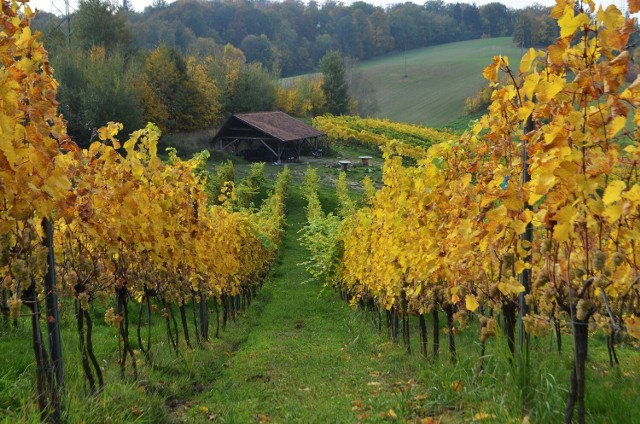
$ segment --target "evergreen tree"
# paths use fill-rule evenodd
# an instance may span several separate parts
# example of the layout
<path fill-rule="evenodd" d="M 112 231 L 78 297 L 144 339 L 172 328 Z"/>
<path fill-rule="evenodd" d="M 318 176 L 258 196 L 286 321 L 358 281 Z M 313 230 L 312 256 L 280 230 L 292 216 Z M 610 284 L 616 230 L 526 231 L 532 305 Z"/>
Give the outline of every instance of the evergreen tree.
<path fill-rule="evenodd" d="M 129 28 L 129 23 L 125 14 L 117 8 L 117 6 L 105 0 L 81 0 L 78 5 L 78 10 L 75 14 L 72 20 L 72 45 L 87 50 L 95 46 L 105 47 L 110 52 L 113 48 L 126 49 L 132 44 L 133 35 Z"/>
<path fill-rule="evenodd" d="M 349 101 L 348 88 L 345 76 L 346 72 L 346 66 L 344 61 L 338 52 L 332 51 L 324 56 L 320 62 L 320 69 L 323 75 L 323 82 L 322 87 L 326 100 L 326 107 L 329 113 L 336 115 L 341 115 L 349 113 Z"/>
<path fill-rule="evenodd" d="M 67 131 L 78 144 L 85 147 L 91 142 L 94 131 L 109 121 L 121 122 L 126 130 L 131 131 L 144 125 L 140 101 L 138 63 L 126 60 L 125 55 L 119 51 L 115 50 L 108 53 L 105 48 L 96 46 L 86 51 L 78 49 L 60 49 L 58 54 L 52 60 L 60 86 L 58 91 L 59 109 L 67 121 Z"/>

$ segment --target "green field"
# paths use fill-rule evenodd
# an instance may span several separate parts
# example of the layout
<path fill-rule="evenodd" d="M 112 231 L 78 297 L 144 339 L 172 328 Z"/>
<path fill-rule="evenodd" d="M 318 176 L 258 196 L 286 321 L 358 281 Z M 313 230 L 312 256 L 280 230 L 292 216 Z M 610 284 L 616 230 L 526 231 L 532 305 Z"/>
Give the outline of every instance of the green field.
<path fill-rule="evenodd" d="M 463 116 L 465 99 L 476 94 L 487 82 L 482 75 L 482 71 L 491 61 L 494 55 L 507 55 L 513 64 L 518 64 L 523 51 L 514 45 L 510 37 L 502 37 L 445 44 L 408 51 L 406 57 L 406 78 L 405 74 L 405 53 L 398 53 L 380 58 L 361 62 L 357 64 L 366 79 L 371 82 L 376 91 L 376 96 L 380 111 L 373 117 L 388 118 L 395 121 L 422 124 L 433 127 L 445 126 Z M 290 77 L 282 80 L 285 84 L 299 77 Z"/>
<path fill-rule="evenodd" d="M 407 51 L 407 77 L 405 77 L 404 52 L 378 59 L 362 62 L 360 68 L 366 78 L 370 80 L 375 88 L 380 111 L 377 116 L 397 121 L 423 124 L 429 126 L 443 126 L 464 114 L 464 102 L 467 97 L 473 95 L 488 82 L 482 76 L 482 69 L 491 62 L 491 58 L 496 55 L 508 55 L 513 63 L 518 63 L 521 56 L 521 49 L 514 46 L 510 38 L 506 37 L 459 42 Z"/>

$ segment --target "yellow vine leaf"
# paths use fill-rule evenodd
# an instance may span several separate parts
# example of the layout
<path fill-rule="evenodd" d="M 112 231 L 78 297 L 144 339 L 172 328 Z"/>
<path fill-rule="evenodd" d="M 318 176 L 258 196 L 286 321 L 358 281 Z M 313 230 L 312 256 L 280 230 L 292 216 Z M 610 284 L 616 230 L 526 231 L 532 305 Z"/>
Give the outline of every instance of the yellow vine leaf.
<path fill-rule="evenodd" d="M 520 73 L 527 73 L 530 69 L 533 62 L 536 58 L 538 55 L 535 49 L 531 48 L 530 48 L 528 52 L 523 55 L 523 56 L 520 63 L 520 67 L 519 69 Z"/>
<path fill-rule="evenodd" d="M 627 333 L 631 336 L 635 338 L 640 339 L 640 317 L 636 317 L 632 315 L 625 318 L 625 323 L 627 327 Z"/>
<path fill-rule="evenodd" d="M 615 203 L 605 208 L 605 210 L 602 215 L 606 218 L 608 223 L 612 223 L 618 220 L 619 220 L 622 215 L 622 204 L 620 203 Z"/>
<path fill-rule="evenodd" d="M 560 28 L 560 34 L 561 38 L 569 37 L 573 35 L 579 28 L 590 23 L 590 19 L 586 14 L 582 13 L 574 16 L 574 10 L 572 5 L 566 5 L 562 17 L 558 20 L 558 24 Z"/>
<path fill-rule="evenodd" d="M 498 72 L 501 63 L 500 56 L 495 56 L 494 55 L 492 64 L 491 64 L 484 68 L 483 72 L 483 76 L 488 80 L 493 82 L 497 81 L 498 77 Z"/>
<path fill-rule="evenodd" d="M 14 167 L 18 159 L 17 151 L 14 148 L 10 138 L 8 137 L 0 137 L 0 155 L 3 155 L 7 162 L 10 168 Z M 1 124 L 3 119 L 2 119 L 4 115 L 0 115 L 0 124 Z M 4 130 L 3 126 L 0 125 L 0 130 Z"/>
<path fill-rule="evenodd" d="M 514 278 L 510 278 L 510 279 L 506 281 L 502 281 L 498 284 L 498 288 L 502 294 L 506 295 L 515 294 L 517 295 L 525 290 L 523 286 Z"/>
<path fill-rule="evenodd" d="M 529 99 L 533 99 L 536 88 L 540 80 L 540 74 L 536 73 L 531 73 L 526 76 L 522 88 L 525 98 Z"/>
<path fill-rule="evenodd" d="M 625 127 L 626 123 L 627 120 L 625 116 L 618 116 L 614 118 L 613 119 L 607 128 L 607 136 L 610 138 L 614 138 L 617 133 Z"/>
<path fill-rule="evenodd" d="M 563 78 L 555 75 L 550 75 L 548 80 L 543 79 L 538 83 L 537 90 L 537 97 L 540 102 L 546 102 L 554 98 L 557 94 L 561 92 L 565 85 L 565 82 Z"/>
<path fill-rule="evenodd" d="M 640 74 L 620 95 L 621 99 L 629 101 L 632 105 L 636 106 L 640 106 Z"/>
<path fill-rule="evenodd" d="M 525 101 L 523 105 L 518 109 L 518 118 L 522 121 L 526 120 L 531 114 L 532 113 L 535 106 L 535 105 L 532 101 L 528 100 L 529 101 Z"/>
<path fill-rule="evenodd" d="M 521 196 L 520 198 L 520 193 L 516 192 L 512 192 L 503 199 L 504 204 L 507 209 L 513 211 L 517 211 L 521 210 L 523 206 L 523 202 Z"/>
<path fill-rule="evenodd" d="M 100 140 L 104 141 L 112 138 L 116 136 L 119 131 L 124 127 L 119 123 L 109 122 L 106 126 L 102 127 L 98 130 L 98 133 Z"/>
<path fill-rule="evenodd" d="M 565 38 L 561 38 L 553 45 L 549 46 L 548 51 L 548 58 L 551 64 L 558 66 L 562 66 L 568 49 L 570 45 L 569 40 Z"/>
<path fill-rule="evenodd" d="M 631 189 L 624 193 L 623 197 L 625 199 L 635 203 L 636 204 L 640 203 L 640 185 L 636 184 Z"/>
<path fill-rule="evenodd" d="M 603 23 L 606 28 L 611 29 L 617 28 L 621 27 L 624 23 L 624 17 L 621 12 L 617 7 L 613 5 L 609 5 L 604 11 L 600 5 L 596 17 L 597 21 Z"/>
<path fill-rule="evenodd" d="M 518 274 L 520 274 L 523 270 L 532 268 L 531 267 L 531 265 L 521 260 L 517 260 L 515 264 L 515 272 Z"/>
<path fill-rule="evenodd" d="M 576 218 L 577 210 L 574 206 L 568 205 L 560 209 L 556 216 L 557 223 L 553 229 L 553 237 L 556 241 L 560 243 L 569 241 L 570 236 L 573 232 L 573 224 Z"/>
<path fill-rule="evenodd" d="M 465 303 L 466 309 L 472 312 L 474 312 L 479 307 L 479 303 L 474 295 L 466 295 L 465 298 Z"/>
<path fill-rule="evenodd" d="M 604 192 L 602 200 L 605 205 L 609 205 L 614 202 L 621 200 L 621 193 L 626 187 L 625 181 L 617 180 L 609 183 Z"/>
<path fill-rule="evenodd" d="M 589 199 L 587 202 L 587 207 L 589 211 L 596 215 L 602 215 L 605 209 L 604 206 L 603 202 L 600 200 L 593 199 Z"/>

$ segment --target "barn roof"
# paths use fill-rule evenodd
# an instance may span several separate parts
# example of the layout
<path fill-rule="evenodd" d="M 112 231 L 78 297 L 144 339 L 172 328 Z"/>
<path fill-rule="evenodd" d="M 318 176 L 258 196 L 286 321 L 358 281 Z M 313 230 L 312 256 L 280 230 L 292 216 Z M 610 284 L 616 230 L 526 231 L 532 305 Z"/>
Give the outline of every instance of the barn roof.
<path fill-rule="evenodd" d="M 296 141 L 316 137 L 320 137 L 326 134 L 283 112 L 277 111 L 270 112 L 242 113 L 233 115 L 223 126 L 215 137 L 222 136 L 234 125 L 234 121 L 238 120 L 254 129 L 264 133 L 277 140 L 284 142 Z"/>

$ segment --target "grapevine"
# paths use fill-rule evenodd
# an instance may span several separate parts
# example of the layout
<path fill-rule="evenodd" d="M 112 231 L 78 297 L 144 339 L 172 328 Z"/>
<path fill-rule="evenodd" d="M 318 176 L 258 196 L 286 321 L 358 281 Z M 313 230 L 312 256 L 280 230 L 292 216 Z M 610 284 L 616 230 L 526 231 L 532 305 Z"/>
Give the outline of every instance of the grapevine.
<path fill-rule="evenodd" d="M 507 57 L 497 55 L 483 73 L 494 89 L 488 112 L 471 130 L 457 139 L 444 140 L 423 150 L 415 167 L 404 167 L 394 148 L 387 149 L 382 187 L 367 206 L 346 214 L 332 242 L 344 250 L 329 280 L 348 292 L 354 304 L 371 298 L 391 315 L 392 334 L 398 331 L 397 317 L 402 317 L 405 342 L 409 347 L 406 316 L 444 310 L 447 316 L 452 357 L 456 358 L 452 323 L 455 318 L 463 326 L 470 314 L 479 315 L 482 343 L 496 333 L 496 318 L 501 316 L 512 360 L 528 357 L 526 339 L 552 328 L 560 338 L 561 322 L 567 322 L 574 339 L 574 362 L 564 422 L 571 423 L 576 406 L 579 423 L 585 421 L 584 387 L 589 328 L 598 328 L 607 333 L 611 362 L 617 362 L 613 337 L 625 328 L 629 336 L 637 336 L 639 274 L 638 229 L 640 214 L 640 187 L 638 183 L 640 79 L 627 86 L 624 81 L 630 57 L 626 45 L 635 23 L 613 6 L 596 9 L 592 1 L 581 2 L 577 11 L 573 0 L 559 0 L 551 13 L 561 29 L 558 42 L 544 51 L 529 50 L 515 69 Z M 347 125 L 348 119 L 322 118 L 332 137 L 389 145 L 386 137 Z M 519 309 L 522 313 L 523 332 L 516 329 Z M 525 340 L 519 353 L 515 336 Z M 636 2 L 629 3 L 631 13 L 639 11 Z"/>
<path fill-rule="evenodd" d="M 17 321 L 26 306 L 30 312 L 37 372 L 38 400 L 43 419 L 60 422 L 62 411 L 62 367 L 56 369 L 53 348 L 49 352 L 42 331 L 41 299 L 49 296 L 42 285 L 46 273 L 57 273 L 62 308 L 74 305 L 82 368 L 92 394 L 104 389 L 103 370 L 93 349 L 91 304 L 98 301 L 107 307 L 104 321 L 114 326 L 118 336 L 120 371 L 125 378 L 129 363 L 135 379 L 138 347 L 150 359 L 150 332 L 143 341 L 140 318 L 146 306 L 148 328 L 156 303 L 161 305 L 169 340 L 177 355 L 180 349 L 179 332 L 173 306 L 178 308 L 185 344 L 192 349 L 186 305 L 193 304 L 193 329 L 198 345 L 208 340 L 208 302 L 223 303 L 225 316 L 234 319 L 238 311 L 244 308 L 264 279 L 280 242 L 284 217 L 284 203 L 291 175 L 287 168 L 277 178 L 274 190 L 259 207 L 250 208 L 260 190 L 262 168 L 255 168 L 249 180 L 241 182 L 241 201 L 234 205 L 236 195 L 233 182 L 223 182 L 219 204 L 209 199 L 209 175 L 203 170 L 208 153 L 196 155 L 191 160 L 182 160 L 170 151 L 167 164 L 159 159 L 157 149 L 159 129 L 151 124 L 120 141 L 121 124 L 110 123 L 97 131 L 98 139 L 87 149 L 80 149 L 67 137 L 64 119 L 56 113 L 56 83 L 43 46 L 29 28 L 34 15 L 29 6 L 3 0 L 0 40 L 2 108 L 0 112 L 0 238 L 2 290 L 8 316 Z M 55 267 L 48 267 L 48 249 L 42 242 L 48 236 L 40 222 L 53 222 Z M 130 334 L 130 307 L 138 304 L 137 347 Z M 49 329 L 61 326 L 51 314 L 45 318 Z"/>
<path fill-rule="evenodd" d="M 337 140 L 354 141 L 379 147 L 383 149 L 393 149 L 397 154 L 414 159 L 423 159 L 426 155 L 425 149 L 432 145 L 458 137 L 453 133 L 421 126 L 394 122 L 387 120 L 368 118 L 362 118 L 355 116 L 320 116 L 313 119 L 313 125 L 326 133 L 331 138 Z"/>

